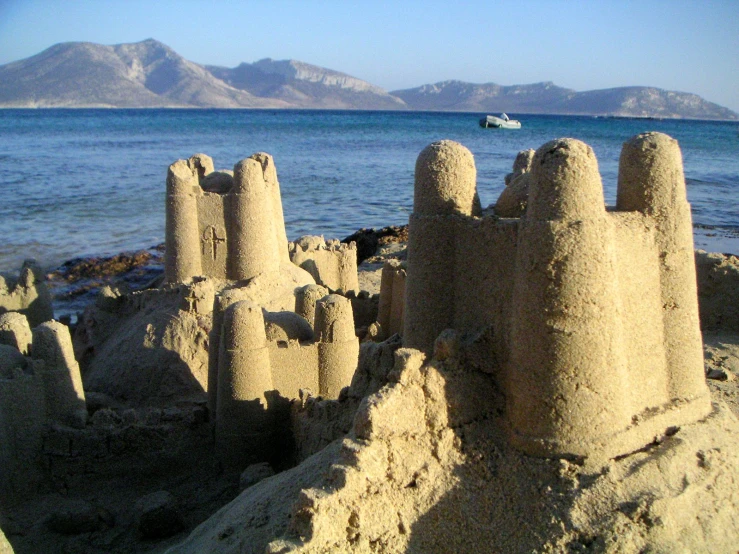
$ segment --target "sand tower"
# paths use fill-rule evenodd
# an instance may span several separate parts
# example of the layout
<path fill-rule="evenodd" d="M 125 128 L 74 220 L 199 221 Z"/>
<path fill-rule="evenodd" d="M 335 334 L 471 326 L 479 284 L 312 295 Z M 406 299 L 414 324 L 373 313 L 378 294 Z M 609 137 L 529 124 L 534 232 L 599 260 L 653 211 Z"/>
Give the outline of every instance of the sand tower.
<path fill-rule="evenodd" d="M 232 173 L 224 171 L 214 172 L 212 159 L 203 154 L 197 154 L 188 160 L 178 160 L 169 167 L 167 182 L 165 274 L 168 283 L 185 282 L 196 276 L 203 276 L 236 281 L 250 279 L 261 274 L 278 274 L 281 264 L 289 261 L 280 192 L 274 162 L 270 154 L 256 153 L 236 164 Z"/>
<path fill-rule="evenodd" d="M 461 145 L 452 141 L 441 141 L 432 144 L 423 150 L 417 159 L 414 195 L 414 210 L 409 219 L 408 263 L 410 279 L 406 282 L 404 345 L 428 352 L 439 333 L 445 329 L 454 325 L 454 293 L 455 253 L 456 249 L 454 227 L 466 217 L 480 215 L 480 205 L 476 190 L 476 170 L 472 154 Z"/>
<path fill-rule="evenodd" d="M 248 301 L 239 301 L 228 307 L 223 316 L 223 328 L 220 345 L 216 418 L 216 449 L 224 464 L 233 467 L 244 467 L 250 463 L 267 459 L 265 453 L 274 429 L 274 422 L 268 408 L 265 392 L 273 390 L 270 362 L 262 312 L 261 308 Z"/>
<path fill-rule="evenodd" d="M 670 427 L 697 420 L 711 410 L 704 378 L 689 204 L 686 199 L 681 157 L 676 141 L 657 132 L 634 137 L 623 146 L 619 174 L 617 210 L 606 211 L 597 161 L 591 147 L 573 139 L 558 139 L 537 149 L 526 175 L 529 189 L 525 214 L 520 218 L 477 217 L 474 160 L 463 146 L 447 141 L 432 144 L 420 154 L 416 168 L 414 211 L 410 219 L 404 344 L 431 354 L 436 337 L 446 329 L 455 329 L 465 338 L 467 350 L 479 356 L 506 396 L 508 433 L 512 444 L 531 454 L 549 456 L 597 456 L 622 454 L 642 446 Z"/>
<path fill-rule="evenodd" d="M 72 426 L 81 428 L 85 426 L 87 417 L 86 403 L 79 366 L 74 356 L 73 348 L 68 326 L 56 321 L 49 321 L 33 329 L 33 341 L 31 349 L 31 355 L 33 359 L 42 360 L 44 365 L 41 371 L 45 390 L 48 419 L 60 421 Z"/>
<path fill-rule="evenodd" d="M 331 294 L 318 301 L 316 305 L 315 318 L 315 331 L 317 340 L 319 392 L 322 396 L 329 398 L 336 398 L 343 387 L 348 386 L 356 369 L 359 352 L 359 345 L 355 332 L 352 308 L 350 300 L 337 294 Z"/>

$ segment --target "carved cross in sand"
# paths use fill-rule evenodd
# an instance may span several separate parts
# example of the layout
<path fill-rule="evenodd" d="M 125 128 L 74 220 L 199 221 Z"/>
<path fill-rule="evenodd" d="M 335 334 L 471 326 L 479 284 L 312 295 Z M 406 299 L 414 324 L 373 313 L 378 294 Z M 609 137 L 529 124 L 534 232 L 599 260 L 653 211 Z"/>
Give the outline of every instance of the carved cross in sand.
<path fill-rule="evenodd" d="M 185 297 L 185 301 L 188 303 L 188 307 L 187 311 L 192 312 L 197 311 L 197 303 L 199 299 L 196 294 L 194 290 L 190 290 L 189 295 Z"/>
<path fill-rule="evenodd" d="M 213 261 L 215 261 L 217 257 L 217 249 L 219 244 L 227 242 L 226 241 L 225 237 L 219 237 L 216 229 L 212 224 L 204 230 L 202 239 L 203 243 L 203 254 L 207 253 L 206 252 L 206 246 L 210 245 L 211 252 Z"/>

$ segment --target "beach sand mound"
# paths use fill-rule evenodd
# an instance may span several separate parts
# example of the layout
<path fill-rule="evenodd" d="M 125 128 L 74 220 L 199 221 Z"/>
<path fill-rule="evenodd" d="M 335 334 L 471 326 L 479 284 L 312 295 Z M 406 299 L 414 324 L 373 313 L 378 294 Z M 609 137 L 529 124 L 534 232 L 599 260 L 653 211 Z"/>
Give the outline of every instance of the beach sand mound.
<path fill-rule="evenodd" d="M 504 401 L 489 375 L 462 367 L 453 359 L 425 364 L 419 351 L 400 349 L 388 385 L 361 401 L 351 433 L 297 466 L 247 490 L 203 524 L 170 553 L 239 552 L 420 552 L 735 552 L 739 536 L 739 494 L 734 480 L 739 471 L 739 421 L 721 401 L 705 420 L 673 430 L 636 453 L 603 462 L 534 458 L 521 454 L 507 445 L 504 434 Z"/>
<path fill-rule="evenodd" d="M 83 375 L 86 390 L 99 392 L 136 405 L 175 399 L 204 397 L 208 359 L 207 345 L 211 322 L 211 315 L 182 310 L 184 292 L 175 287 L 162 291 L 147 291 L 129 295 L 103 291 L 96 305 L 88 308 L 76 333 L 75 344 L 77 355 L 82 361 Z"/>

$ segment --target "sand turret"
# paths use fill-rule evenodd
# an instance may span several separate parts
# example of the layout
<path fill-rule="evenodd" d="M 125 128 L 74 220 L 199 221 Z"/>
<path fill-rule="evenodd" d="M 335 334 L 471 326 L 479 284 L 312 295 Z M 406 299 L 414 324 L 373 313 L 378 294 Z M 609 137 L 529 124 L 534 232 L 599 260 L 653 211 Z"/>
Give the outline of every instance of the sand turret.
<path fill-rule="evenodd" d="M 0 314 L 8 312 L 20 312 L 28 318 L 29 325 L 33 327 L 53 318 L 53 313 L 51 296 L 45 283 L 42 269 L 34 259 L 29 259 L 24 261 L 17 278 L 0 274 Z"/>
<path fill-rule="evenodd" d="M 196 153 L 188 159 L 188 164 L 190 168 L 194 170 L 198 178 L 198 181 L 201 182 L 209 175 L 214 172 L 214 166 L 213 159 L 208 155 L 201 153 Z"/>
<path fill-rule="evenodd" d="M 275 424 L 268 409 L 265 392 L 273 390 L 269 353 L 267 346 L 262 309 L 248 301 L 240 301 L 228 307 L 223 315 L 223 328 L 220 346 L 216 419 L 216 449 L 223 463 L 231 467 L 246 467 L 249 463 L 266 459 L 265 453 Z"/>
<path fill-rule="evenodd" d="M 429 352 L 435 339 L 441 331 L 452 325 L 454 317 L 454 262 L 458 221 L 456 217 L 479 215 L 480 209 L 476 188 L 476 171 L 473 156 L 464 146 L 452 141 L 441 141 L 432 144 L 422 151 L 416 162 L 414 194 L 414 210 L 409 220 L 408 273 L 414 277 L 407 282 L 404 345 Z"/>
<path fill-rule="evenodd" d="M 374 340 L 384 340 L 397 333 L 403 335 L 406 279 L 407 274 L 405 263 L 395 259 L 386 260 L 382 268 L 380 294 L 377 319 L 377 331 L 378 335 Z"/>
<path fill-rule="evenodd" d="M 279 182 L 277 176 L 276 167 L 272 156 L 263 152 L 257 152 L 250 157 L 261 164 L 264 178 L 271 205 L 274 234 L 280 262 L 289 262 L 288 243 L 284 219 Z"/>
<path fill-rule="evenodd" d="M 619 327 L 620 310 L 613 277 L 616 273 L 612 235 L 606 216 L 602 185 L 595 156 L 590 147 L 572 138 L 549 142 L 538 149 L 533 160 L 531 189 L 527 214 L 520 224 L 513 304 L 512 347 L 508 389 L 509 393 L 508 412 L 514 443 L 525 449 L 565 449 L 578 442 L 611 435 L 625 429 L 630 422 L 625 365 Z"/>
<path fill-rule="evenodd" d="M 186 160 L 178 160 L 169 167 L 167 178 L 165 261 L 165 277 L 168 282 L 185 282 L 202 273 L 200 254 L 200 238 L 198 226 L 198 216 L 197 197 L 200 192 L 197 171 L 191 167 Z"/>
<path fill-rule="evenodd" d="M 315 325 L 316 303 L 322 298 L 328 295 L 329 291 L 326 287 L 319 285 L 307 285 L 296 291 L 296 313 L 305 318 L 312 327 Z"/>
<path fill-rule="evenodd" d="M 33 329 L 32 358 L 44 361 L 42 373 L 46 398 L 47 414 L 50 419 L 60 421 L 76 427 L 84 427 L 87 417 L 87 412 L 84 392 L 78 363 L 75 359 L 71 339 L 68 328 L 64 324 L 54 321 L 49 321 Z"/>
<path fill-rule="evenodd" d="M 26 317 L 22 314 L 17 312 L 8 312 L 0 315 L 0 344 L 4 344 L 15 347 L 22 355 L 30 356 L 30 348 L 32 341 L 32 333 Z"/>
<path fill-rule="evenodd" d="M 228 254 L 227 277 L 233 280 L 243 280 L 252 278 L 260 274 L 275 274 L 280 266 L 273 223 L 272 200 L 272 191 L 268 189 L 261 163 L 254 159 L 248 158 L 234 165 L 234 187 L 227 199 Z"/>
<path fill-rule="evenodd" d="M 357 366 L 359 351 L 359 342 L 355 334 L 354 323 L 350 299 L 332 293 L 319 301 L 316 306 L 315 327 L 318 350 L 318 366 L 319 392 L 321 396 L 328 398 L 337 398 L 342 388 L 349 385 Z"/>
<path fill-rule="evenodd" d="M 0 445 L 0 497 L 9 500 L 13 494 L 31 491 L 42 474 L 39 468 L 44 434 L 49 424 L 45 382 L 41 374 L 43 362 L 27 359 L 11 346 L 3 344 L 0 347 Z"/>
<path fill-rule="evenodd" d="M 662 313 L 666 345 L 667 364 L 670 369 L 669 394 L 671 399 L 691 399 L 705 394 L 705 384 L 702 372 L 703 362 L 702 338 L 700 332 L 691 212 L 687 200 L 681 153 L 677 141 L 662 133 L 644 133 L 624 143 L 620 159 L 617 195 L 617 209 L 644 213 L 655 226 L 655 240 L 658 251 Z"/>

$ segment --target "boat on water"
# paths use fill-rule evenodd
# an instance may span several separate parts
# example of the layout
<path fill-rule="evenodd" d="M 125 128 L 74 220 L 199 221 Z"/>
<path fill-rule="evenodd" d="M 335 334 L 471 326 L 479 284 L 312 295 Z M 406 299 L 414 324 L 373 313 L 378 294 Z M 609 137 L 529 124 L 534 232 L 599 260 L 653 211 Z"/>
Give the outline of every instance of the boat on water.
<path fill-rule="evenodd" d="M 484 128 L 493 128 L 516 129 L 521 129 L 521 122 L 517 120 L 511 120 L 504 112 L 499 116 L 488 115 L 479 121 L 480 126 Z"/>

